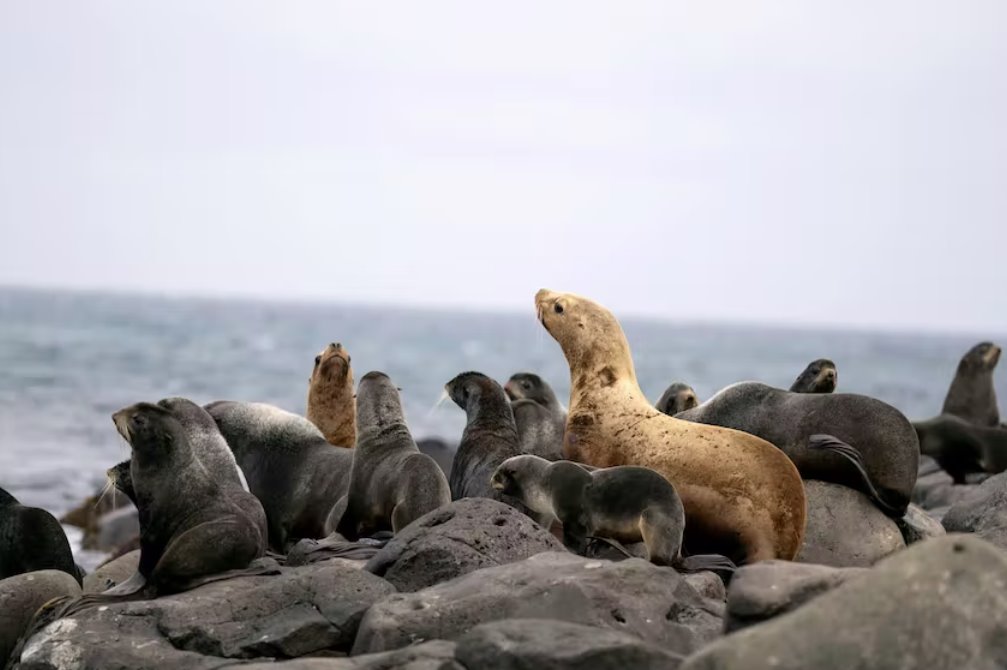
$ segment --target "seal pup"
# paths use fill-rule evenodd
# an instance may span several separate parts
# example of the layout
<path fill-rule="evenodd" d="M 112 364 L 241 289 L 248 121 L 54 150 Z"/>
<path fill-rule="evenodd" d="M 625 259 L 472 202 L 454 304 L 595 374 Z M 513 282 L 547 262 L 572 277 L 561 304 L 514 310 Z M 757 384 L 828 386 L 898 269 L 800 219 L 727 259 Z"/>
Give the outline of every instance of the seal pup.
<path fill-rule="evenodd" d="M 999 360 L 1002 351 L 1000 347 L 991 342 L 981 342 L 970 349 L 960 361 L 946 396 L 941 413 L 954 415 L 978 425 L 995 426 L 1000 425 L 1000 418 L 993 378 L 993 372 Z"/>
<path fill-rule="evenodd" d="M 835 365 L 830 359 L 817 359 L 809 364 L 802 373 L 798 376 L 789 389 L 790 392 L 801 393 L 831 393 L 835 391 L 838 381 L 838 373 Z"/>
<path fill-rule="evenodd" d="M 361 377 L 357 395 L 358 438 L 356 448 L 349 452 L 353 456 L 350 480 L 344 511 L 335 530 L 350 542 L 383 531 L 397 532 L 419 517 L 451 502 L 451 492 L 444 473 L 432 458 L 419 451 L 406 424 L 398 390 L 385 373 L 373 371 Z"/>
<path fill-rule="evenodd" d="M 520 453 L 534 454 L 550 460 L 562 460 L 562 444 L 566 421 L 566 413 L 551 387 L 537 375 L 526 371 L 513 374 L 503 388 L 510 402 L 519 437 Z"/>
<path fill-rule="evenodd" d="M 673 416 L 678 413 L 695 407 L 699 404 L 695 390 L 687 384 L 680 382 L 675 382 L 670 385 L 661 396 L 656 405 L 656 409 L 669 416 Z"/>
<path fill-rule="evenodd" d="M 250 490 L 262 504 L 266 515 L 270 548 L 281 553 L 301 539 L 318 539 L 327 536 L 341 513 L 337 505 L 348 489 L 352 455 L 351 449 L 334 449 L 317 427 L 305 418 L 268 404 L 227 401 L 216 401 L 205 406 L 226 440 L 247 480 Z"/>
<path fill-rule="evenodd" d="M 197 454 L 182 423 L 172 410 L 164 406 L 142 402 L 119 410 L 112 417 L 118 431 L 131 447 L 129 478 L 115 485 L 131 498 L 138 508 L 141 531 L 138 574 L 142 579 L 123 583 L 142 587 L 147 595 L 161 595 L 184 590 L 201 578 L 229 571 L 247 568 L 252 561 L 263 556 L 266 548 L 260 527 L 262 510 L 254 496 L 235 485 L 221 485 L 216 474 L 207 469 Z M 129 590 L 118 587 L 105 594 L 125 596 Z"/>
<path fill-rule="evenodd" d="M 10 493 L 0 487 L 0 580 L 25 573 L 51 569 L 64 572 L 72 576 L 81 584 L 84 576 L 82 569 L 75 564 L 68 540 L 59 522 L 48 512 L 42 509 L 23 505 Z"/>
<path fill-rule="evenodd" d="M 871 497 L 877 507 L 893 518 L 904 516 L 918 475 L 919 445 L 915 430 L 907 418 L 895 408 L 877 399 L 855 394 L 820 394 L 794 393 L 755 382 L 741 382 L 727 387 L 696 408 L 679 414 L 676 418 L 686 421 L 735 429 L 757 436 L 775 445 L 793 461 L 803 477 L 841 484 L 861 491 Z"/>
<path fill-rule="evenodd" d="M 953 479 L 955 484 L 966 484 L 966 475 L 974 473 L 986 473 L 995 474 L 1007 470 L 1007 430 L 1000 426 L 995 427 L 978 425 L 951 414 L 943 414 L 925 421 L 913 422 L 919 441 L 921 454 L 931 456 Z"/>
<path fill-rule="evenodd" d="M 495 489 L 518 498 L 535 511 L 557 520 L 562 524 L 564 545 L 576 553 L 585 555 L 590 539 L 607 538 L 622 543 L 645 542 L 650 562 L 691 571 L 713 569 L 733 569 L 734 565 L 722 557 L 711 556 L 683 558 L 681 550 L 685 526 L 685 513 L 680 497 L 667 479 L 653 470 L 637 466 L 618 466 L 600 469 L 590 469 L 570 461 L 552 462 L 534 455 L 522 455 L 505 460 L 494 473 L 491 483 Z"/>
<path fill-rule="evenodd" d="M 805 527 L 806 501 L 803 483 L 794 464 L 781 451 L 763 439 L 739 431 L 687 422 L 665 415 L 650 405 L 639 387 L 626 337 L 616 318 L 605 308 L 583 297 L 541 289 L 534 299 L 540 321 L 562 348 L 571 370 L 571 397 L 564 446 L 565 458 L 594 466 L 639 465 L 653 469 L 671 481 L 682 500 L 686 515 L 685 544 L 690 553 L 715 553 L 731 558 L 737 564 L 775 558 L 793 560 L 801 546 Z"/>
<path fill-rule="evenodd" d="M 350 355 L 340 343 L 330 343 L 314 360 L 314 367 L 309 380 L 306 418 L 317 426 L 330 444 L 340 447 L 352 448 L 356 441 L 356 412 L 353 389 L 354 385 Z"/>

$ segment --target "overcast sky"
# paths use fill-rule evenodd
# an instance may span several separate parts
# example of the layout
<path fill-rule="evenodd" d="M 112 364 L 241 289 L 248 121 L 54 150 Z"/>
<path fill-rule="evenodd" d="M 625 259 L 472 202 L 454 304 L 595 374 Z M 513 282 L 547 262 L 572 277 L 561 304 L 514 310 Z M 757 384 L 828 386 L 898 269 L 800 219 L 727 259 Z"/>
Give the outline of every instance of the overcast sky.
<path fill-rule="evenodd" d="M 190 2 L 0 0 L 0 283 L 342 300 L 531 311 L 533 293 L 541 286 L 583 293 L 621 312 L 662 317 L 1007 333 L 1007 2 L 536 2 Z"/>

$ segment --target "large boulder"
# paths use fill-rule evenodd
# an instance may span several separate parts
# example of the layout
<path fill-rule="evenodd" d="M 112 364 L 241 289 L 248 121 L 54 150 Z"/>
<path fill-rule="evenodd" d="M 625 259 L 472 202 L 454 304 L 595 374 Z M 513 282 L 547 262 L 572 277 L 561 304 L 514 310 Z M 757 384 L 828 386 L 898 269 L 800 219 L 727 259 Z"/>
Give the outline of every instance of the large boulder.
<path fill-rule="evenodd" d="M 244 659 L 260 657 L 293 658 L 328 650 L 349 651 L 364 613 L 376 601 L 394 592 L 394 587 L 383 580 L 356 567 L 353 563 L 337 559 L 309 566 L 283 569 L 280 575 L 230 578 L 186 592 L 152 600 L 102 605 L 52 623 L 30 639 L 21 656 L 23 669 L 43 669 L 67 667 L 66 658 L 73 658 L 75 670 L 140 667 L 155 669 L 221 667 L 223 659 Z"/>
<path fill-rule="evenodd" d="M 550 552 L 516 563 L 482 569 L 445 583 L 413 593 L 391 595 L 373 606 L 365 616 L 352 652 L 356 654 L 390 650 L 424 640 L 443 639 L 455 640 L 476 625 L 504 619 L 552 619 L 624 632 L 676 653 L 687 654 L 720 635 L 723 625 L 724 603 L 702 596 L 677 571 L 638 559 L 613 562 L 585 558 L 568 553 Z"/>
<path fill-rule="evenodd" d="M 547 530 L 541 527 L 526 515 L 503 503 L 485 498 L 465 498 L 435 510 L 418 519 L 401 531 L 368 562 L 365 569 L 384 578 L 402 592 L 413 592 L 484 568 L 516 562 L 543 552 L 564 550 L 562 544 Z"/>
<path fill-rule="evenodd" d="M 75 596 L 81 593 L 80 587 L 74 578 L 65 572 L 54 570 L 45 570 L 21 574 L 0 580 L 0 666 L 4 665 L 7 658 L 16 646 L 19 639 L 37 610 L 49 600 L 63 596 Z"/>
<path fill-rule="evenodd" d="M 869 571 L 865 568 L 840 568 L 775 560 L 759 562 L 739 568 L 734 575 L 728 592 L 726 630 L 730 632 L 762 622 L 793 610 L 814 598 Z"/>
<path fill-rule="evenodd" d="M 921 542 L 882 561 L 871 570 L 818 597 L 790 613 L 727 636 L 687 659 L 682 670 L 781 670 L 870 668 L 880 670 L 994 670 L 1007 662 L 1007 554 L 983 540 L 969 535 L 949 535 Z"/>
<path fill-rule="evenodd" d="M 91 573 L 85 576 L 83 583 L 83 593 L 88 594 L 101 593 L 124 582 L 137 572 L 139 566 L 140 550 L 138 549 L 100 565 Z"/>
<path fill-rule="evenodd" d="M 931 538 L 945 535 L 946 531 L 940 522 L 920 507 L 914 504 L 910 504 L 904 516 L 896 521 L 905 542 L 908 545 Z"/>
<path fill-rule="evenodd" d="M 795 561 L 839 567 L 868 567 L 884 557 L 906 547 L 905 542 L 896 522 L 884 514 L 863 493 L 842 485 L 809 479 L 805 483 L 808 512 L 804 543 Z"/>
<path fill-rule="evenodd" d="M 943 518 L 942 522 L 947 532 L 971 532 L 1002 548 L 1007 550 L 1007 471 L 990 478 L 984 482 L 970 495 L 950 508 Z"/>

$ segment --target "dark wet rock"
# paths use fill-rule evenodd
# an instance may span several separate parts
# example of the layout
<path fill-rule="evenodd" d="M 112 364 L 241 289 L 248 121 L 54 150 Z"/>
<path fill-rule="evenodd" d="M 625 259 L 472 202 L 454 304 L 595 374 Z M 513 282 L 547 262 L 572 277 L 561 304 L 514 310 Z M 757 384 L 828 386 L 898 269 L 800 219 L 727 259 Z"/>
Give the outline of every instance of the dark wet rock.
<path fill-rule="evenodd" d="M 627 633 L 675 653 L 687 654 L 720 635 L 723 624 L 724 603 L 702 596 L 677 571 L 638 559 L 613 562 L 584 558 L 569 553 L 549 552 L 515 563 L 480 570 L 415 593 L 395 594 L 375 604 L 366 614 L 353 649 L 354 654 L 383 651 L 426 640 L 458 638 L 475 626 L 497 620 L 530 618 L 558 620 Z"/>
<path fill-rule="evenodd" d="M 940 521 L 918 506 L 911 503 L 908 508 L 906 514 L 900 519 L 895 520 L 902 534 L 904 541 L 908 545 L 933 537 L 937 537 L 947 534 Z"/>
<path fill-rule="evenodd" d="M 867 568 L 840 568 L 775 560 L 757 562 L 740 568 L 734 574 L 728 593 L 726 631 L 731 632 L 762 622 L 793 610 L 814 598 L 842 584 L 867 572 Z"/>
<path fill-rule="evenodd" d="M 238 577 L 206 585 L 191 591 L 152 600 L 102 605 L 54 622 L 30 639 L 22 655 L 23 668 L 60 668 L 70 665 L 77 670 L 116 668 L 197 668 L 220 667 L 224 659 L 242 659 L 262 657 L 294 658 L 327 650 L 349 651 L 363 615 L 374 602 L 394 592 L 392 585 L 348 562 L 336 559 L 310 566 L 284 569 L 278 576 Z"/>
<path fill-rule="evenodd" d="M 971 495 L 952 506 L 944 516 L 942 522 L 945 529 L 949 532 L 971 532 L 1003 549 L 1007 549 L 1007 473 L 1002 473 L 990 478 L 976 488 Z"/>
<path fill-rule="evenodd" d="M 2 667 L 38 608 L 53 598 L 80 595 L 80 587 L 75 579 L 65 572 L 54 570 L 43 570 L 16 575 L 0 581 L 0 667 Z"/>
<path fill-rule="evenodd" d="M 472 572 L 478 569 L 512 563 L 546 551 L 563 551 L 562 543 L 526 515 L 503 503 L 485 498 L 465 498 L 428 513 L 402 530 L 366 564 L 366 569 L 386 579 L 402 592 L 416 591 Z"/>
<path fill-rule="evenodd" d="M 807 480 L 806 485 L 808 512 L 804 543 L 796 559 L 799 562 L 841 567 L 868 567 L 884 557 L 906 547 L 905 542 L 896 522 L 884 514 L 863 493 L 841 485 L 813 480 Z"/>
<path fill-rule="evenodd" d="M 1007 553 L 976 536 L 950 535 L 923 541 L 884 560 L 864 574 L 812 600 L 790 614 L 738 632 L 717 641 L 686 660 L 682 670 L 805 670 L 849 670 L 856 667 L 883 670 L 993 670 L 1007 663 Z"/>
<path fill-rule="evenodd" d="M 392 651 L 344 658 L 307 658 L 275 663 L 257 663 L 241 666 L 250 670 L 266 670 L 278 668 L 285 670 L 473 670 L 459 665 L 454 661 L 456 644 L 452 642 L 436 640 Z"/>
<path fill-rule="evenodd" d="M 494 622 L 478 626 L 458 640 L 455 657 L 464 668 L 493 668 L 497 670 L 576 670 L 582 668 L 597 670 L 675 670 L 683 659 L 679 655 L 643 641 L 636 635 L 553 620 L 515 619 Z"/>
<path fill-rule="evenodd" d="M 136 550 L 101 565 L 84 578 L 83 591 L 86 594 L 101 593 L 127 580 L 136 573 L 139 565 L 140 550 Z"/>

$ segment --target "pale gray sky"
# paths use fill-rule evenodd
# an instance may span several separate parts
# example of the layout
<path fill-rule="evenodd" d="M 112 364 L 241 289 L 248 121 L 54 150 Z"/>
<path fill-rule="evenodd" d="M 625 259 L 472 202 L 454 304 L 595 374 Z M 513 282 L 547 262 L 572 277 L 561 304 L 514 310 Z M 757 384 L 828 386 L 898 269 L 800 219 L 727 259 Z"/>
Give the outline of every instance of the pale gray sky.
<path fill-rule="evenodd" d="M 1007 332 L 1007 2 L 575 2 L 333 2 L 0 0 L 0 282 L 529 310 L 540 285 L 591 295 L 618 311 L 662 317 Z"/>

